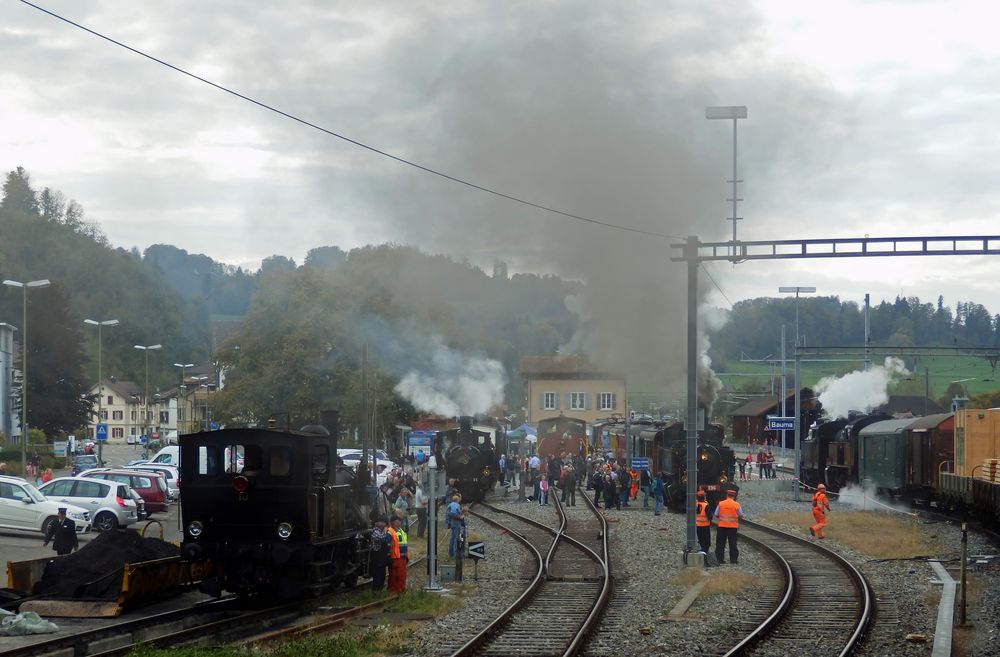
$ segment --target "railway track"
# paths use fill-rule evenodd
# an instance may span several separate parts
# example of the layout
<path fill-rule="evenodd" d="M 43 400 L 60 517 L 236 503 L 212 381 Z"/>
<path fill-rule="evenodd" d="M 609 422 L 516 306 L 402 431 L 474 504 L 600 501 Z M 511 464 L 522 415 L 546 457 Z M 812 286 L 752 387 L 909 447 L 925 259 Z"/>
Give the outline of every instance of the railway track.
<path fill-rule="evenodd" d="M 777 563 L 785 584 L 778 603 L 770 614 L 737 645 L 725 653 L 726 657 L 752 655 L 765 649 L 772 654 L 777 646 L 787 654 L 799 654 L 808 645 L 807 654 L 850 656 L 859 646 L 874 615 L 874 594 L 864 576 L 846 559 L 817 543 L 745 520 L 740 525 L 740 541 L 748 540 L 764 551 Z"/>
<path fill-rule="evenodd" d="M 452 653 L 452 657 L 506 657 L 510 656 L 569 657 L 580 652 L 610 599 L 611 583 L 606 520 L 584 493 L 579 496 L 591 513 L 587 519 L 569 518 L 570 512 L 555 499 L 561 525 L 555 529 L 516 513 L 483 503 L 473 513 L 487 522 L 507 532 L 527 547 L 534 557 L 531 580 L 521 596 L 480 632 Z"/>

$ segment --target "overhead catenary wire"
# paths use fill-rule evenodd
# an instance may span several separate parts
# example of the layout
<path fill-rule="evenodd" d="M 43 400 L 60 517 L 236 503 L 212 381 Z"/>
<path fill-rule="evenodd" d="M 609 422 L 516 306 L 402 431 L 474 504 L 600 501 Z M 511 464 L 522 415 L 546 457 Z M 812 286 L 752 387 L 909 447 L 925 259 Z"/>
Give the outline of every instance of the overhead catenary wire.
<path fill-rule="evenodd" d="M 723 297 L 729 304 L 731 308 L 735 306 L 733 303 L 725 293 L 705 266 L 703 262 L 700 265 L 700 266 L 714 286 Z"/>
<path fill-rule="evenodd" d="M 514 195 L 457 176 L 386 151 L 317 124 L 225 86 L 195 74 L 185 69 L 124 43 L 27 0 L 19 0 L 24 4 L 61 21 L 133 53 L 214 88 L 286 118 L 361 148 L 435 176 L 503 199 L 574 220 L 617 230 L 649 236 L 671 239 L 685 239 L 676 235 L 626 226 L 588 217 L 524 199 Z"/>

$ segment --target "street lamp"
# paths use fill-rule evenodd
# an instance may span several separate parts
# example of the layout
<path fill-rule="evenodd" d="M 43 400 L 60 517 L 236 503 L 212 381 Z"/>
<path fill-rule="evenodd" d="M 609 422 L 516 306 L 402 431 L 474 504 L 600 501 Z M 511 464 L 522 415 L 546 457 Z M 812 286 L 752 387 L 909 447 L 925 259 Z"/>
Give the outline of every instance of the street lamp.
<path fill-rule="evenodd" d="M 794 286 L 779 286 L 779 293 L 796 293 L 796 326 L 794 386 L 794 411 L 795 415 L 794 434 L 794 450 L 796 483 L 794 489 L 794 500 L 798 502 L 800 498 L 801 462 L 800 454 L 801 438 L 801 412 L 800 371 L 801 359 L 797 349 L 800 345 L 799 330 L 799 306 L 798 301 L 800 293 L 816 293 L 816 287 Z M 786 391 L 782 391 L 783 399 Z"/>
<path fill-rule="evenodd" d="M 134 345 L 135 349 L 144 351 L 145 355 L 145 379 L 144 396 L 145 414 L 144 421 L 149 423 L 149 409 L 148 386 L 148 360 L 149 352 L 153 350 L 157 350 L 163 347 L 159 344 L 145 346 L 139 345 Z M 146 427 L 144 422 L 143 431 L 149 441 L 149 434 L 145 430 Z"/>
<path fill-rule="evenodd" d="M 211 389 L 215 387 L 215 383 L 203 383 L 200 387 L 206 388 L 206 396 L 204 416 L 205 426 L 205 431 L 211 430 L 211 426 L 210 415 L 211 411 L 210 398 Z"/>
<path fill-rule="evenodd" d="M 181 375 L 180 384 L 177 397 L 178 402 L 177 405 L 177 414 L 176 429 L 179 435 L 181 430 L 180 425 L 180 417 L 181 391 L 185 389 L 185 381 L 184 370 L 190 367 L 194 367 L 194 364 L 188 363 L 189 364 L 174 363 L 173 366 L 181 368 Z"/>
<path fill-rule="evenodd" d="M 29 430 L 27 416 L 27 399 L 28 395 L 27 388 L 28 379 L 27 354 L 28 333 L 27 328 L 27 288 L 41 288 L 48 287 L 51 282 L 47 279 L 34 280 L 36 281 L 22 282 L 4 279 L 3 284 L 13 287 L 22 288 L 23 295 L 22 336 L 22 357 L 21 370 L 22 374 L 21 391 L 21 465 L 23 474 L 27 474 L 27 468 L 26 443 L 29 438 Z"/>
<path fill-rule="evenodd" d="M 118 319 L 105 320 L 101 321 L 89 319 L 84 319 L 84 323 L 91 325 L 97 326 L 98 332 L 98 381 L 99 393 L 98 398 L 99 404 L 97 425 L 101 423 L 102 418 L 103 390 L 102 367 L 102 326 L 114 326 L 120 323 Z M 103 448 L 103 441 L 97 441 L 98 461 L 100 465 L 104 465 L 102 456 Z M 96 439 L 96 426 L 95 428 L 95 441 Z"/>
<path fill-rule="evenodd" d="M 733 173 L 732 180 L 726 181 L 732 183 L 732 199 L 726 199 L 732 202 L 732 216 L 729 220 L 733 222 L 733 254 L 735 258 L 737 251 L 737 221 L 742 220 L 737 215 L 737 203 L 741 200 L 737 194 L 738 190 L 737 186 L 740 181 L 737 176 L 737 119 L 747 119 L 748 113 L 746 106 L 714 106 L 706 108 L 706 118 L 711 120 L 715 119 L 732 120 L 733 132 Z"/>

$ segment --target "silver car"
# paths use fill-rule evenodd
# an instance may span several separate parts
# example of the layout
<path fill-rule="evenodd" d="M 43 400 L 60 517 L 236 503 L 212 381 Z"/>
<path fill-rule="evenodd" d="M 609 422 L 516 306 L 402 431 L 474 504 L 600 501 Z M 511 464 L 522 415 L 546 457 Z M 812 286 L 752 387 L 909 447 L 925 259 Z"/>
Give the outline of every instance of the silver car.
<path fill-rule="evenodd" d="M 91 528 L 91 516 L 87 510 L 70 504 L 62 504 L 48 500 L 32 484 L 21 478 L 8 476 L 0 476 L 0 527 L 4 528 L 47 533 L 51 525 L 57 521 L 58 508 L 65 506 L 67 510 L 67 517 L 75 522 L 77 533 L 88 533 Z"/>
<path fill-rule="evenodd" d="M 98 531 L 107 531 L 136 523 L 138 519 L 138 509 L 128 486 L 124 484 L 80 477 L 62 477 L 51 480 L 39 489 L 48 499 L 81 507 L 90 511 L 94 526 Z"/>

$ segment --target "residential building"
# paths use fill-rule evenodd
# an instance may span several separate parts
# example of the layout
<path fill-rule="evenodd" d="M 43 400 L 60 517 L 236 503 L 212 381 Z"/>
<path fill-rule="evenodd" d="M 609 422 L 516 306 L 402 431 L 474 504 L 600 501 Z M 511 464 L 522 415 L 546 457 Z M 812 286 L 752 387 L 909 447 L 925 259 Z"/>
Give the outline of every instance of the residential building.
<path fill-rule="evenodd" d="M 108 424 L 108 442 L 126 442 L 129 436 L 138 439 L 145 424 L 143 417 L 146 411 L 142 386 L 134 382 L 110 379 L 93 386 L 90 391 L 97 401 L 94 405 L 88 432 L 90 438 L 95 438 L 97 423 Z M 152 418 L 152 409 L 149 409 L 149 418 Z"/>
<path fill-rule="evenodd" d="M 575 356 L 525 356 L 520 359 L 519 373 L 525 380 L 526 398 L 525 403 L 527 424 L 534 424 L 543 419 L 561 414 L 585 420 L 588 424 L 615 414 L 623 415 L 627 412 L 628 406 L 626 377 L 595 365 L 586 358 Z"/>
<path fill-rule="evenodd" d="M 13 396 L 15 385 L 15 377 L 19 375 L 19 371 L 14 368 L 14 334 L 17 330 L 14 326 L 4 323 L 0 323 L 0 431 L 10 444 L 14 438 L 20 439 L 20 421 L 14 414 Z"/>

